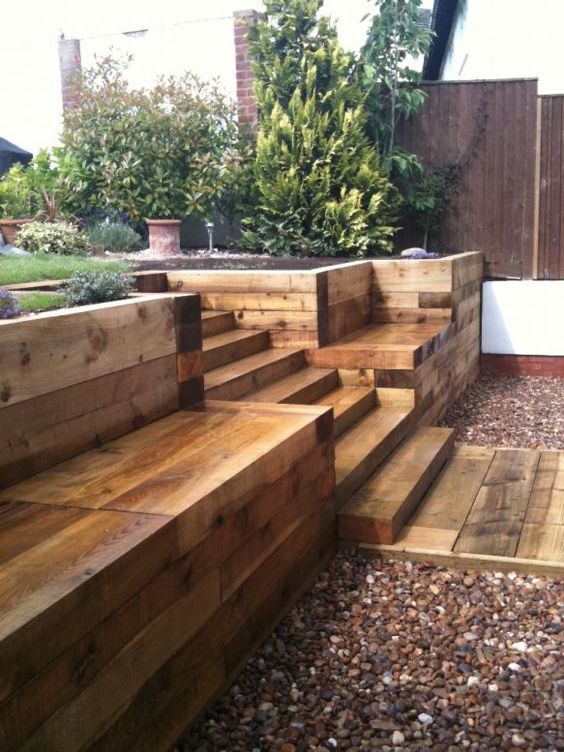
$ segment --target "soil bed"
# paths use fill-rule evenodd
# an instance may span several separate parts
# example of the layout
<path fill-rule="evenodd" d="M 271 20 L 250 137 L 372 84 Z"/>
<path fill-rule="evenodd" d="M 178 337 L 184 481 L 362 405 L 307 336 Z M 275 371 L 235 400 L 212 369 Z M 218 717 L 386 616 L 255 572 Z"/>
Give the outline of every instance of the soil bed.
<path fill-rule="evenodd" d="M 564 450 L 564 379 L 518 376 L 483 375 L 467 389 L 460 399 L 451 407 L 441 424 L 456 429 L 456 437 L 458 442 L 488 446 L 504 446 L 518 448 L 544 448 Z"/>
<path fill-rule="evenodd" d="M 345 750 L 414 750 L 438 752 L 506 750 L 510 752 L 564 749 L 560 693 L 564 676 L 561 652 L 561 612 L 563 585 L 546 578 L 462 571 L 411 562 L 367 562 L 350 554 L 340 553 L 247 665 L 232 686 L 176 748 L 180 752 L 275 750 L 290 752 Z"/>
<path fill-rule="evenodd" d="M 363 258 L 347 257 L 275 257 L 264 254 L 248 253 L 240 251 L 235 251 L 199 249 L 191 249 L 176 256 L 164 258 L 154 257 L 149 250 L 113 256 L 133 263 L 135 270 L 146 271 L 153 269 L 179 269 L 274 270 L 300 270 L 305 271 L 313 269 L 358 261 L 380 258 L 388 260 L 401 258 L 396 255 Z"/>
<path fill-rule="evenodd" d="M 348 258 L 325 258 L 309 257 L 305 258 L 287 257 L 274 257 L 266 255 L 261 255 L 237 253 L 217 253 L 210 255 L 208 251 L 198 253 L 188 253 L 164 259 L 146 258 L 132 258 L 129 254 L 129 259 L 133 261 L 135 269 L 144 271 L 154 269 L 185 269 L 266 270 L 309 270 L 317 268 L 361 260 Z"/>

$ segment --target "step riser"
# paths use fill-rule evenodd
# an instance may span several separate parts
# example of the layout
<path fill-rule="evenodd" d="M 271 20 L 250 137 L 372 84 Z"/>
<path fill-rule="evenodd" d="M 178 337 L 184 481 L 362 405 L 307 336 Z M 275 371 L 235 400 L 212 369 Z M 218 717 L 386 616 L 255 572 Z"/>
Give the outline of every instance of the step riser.
<path fill-rule="evenodd" d="M 232 312 L 225 312 L 209 318 L 202 318 L 202 335 L 204 338 L 212 336 L 232 330 L 235 328 L 234 321 L 234 316 Z"/>
<path fill-rule="evenodd" d="M 346 410 L 335 418 L 334 425 L 334 438 L 337 438 L 355 425 L 360 419 L 377 406 L 377 399 L 376 392 L 373 391 L 366 394 L 363 399 L 353 404 Z"/>
<path fill-rule="evenodd" d="M 244 396 L 253 391 L 263 387 L 303 367 L 305 363 L 303 351 L 299 351 L 277 361 L 255 369 L 251 372 L 239 375 L 216 386 L 206 389 L 205 394 L 206 398 L 217 400 L 235 400 Z"/>
<path fill-rule="evenodd" d="M 413 434 L 367 482 L 341 511 L 339 518 L 339 535 L 342 540 L 359 543 L 392 544 L 396 541 L 402 529 L 438 475 L 453 450 L 455 433 L 446 429 L 424 428 Z M 416 459 L 409 461 L 406 451 L 411 443 L 411 458 L 415 452 Z M 425 460 L 425 447 L 421 447 L 421 439 L 428 450 Z M 418 436 L 421 449 L 417 451 Z M 418 452 L 422 462 L 417 460 Z"/>
<path fill-rule="evenodd" d="M 268 332 L 259 331 L 241 340 L 236 340 L 203 352 L 203 366 L 204 372 L 206 372 L 266 349 L 269 347 L 269 337 Z"/>

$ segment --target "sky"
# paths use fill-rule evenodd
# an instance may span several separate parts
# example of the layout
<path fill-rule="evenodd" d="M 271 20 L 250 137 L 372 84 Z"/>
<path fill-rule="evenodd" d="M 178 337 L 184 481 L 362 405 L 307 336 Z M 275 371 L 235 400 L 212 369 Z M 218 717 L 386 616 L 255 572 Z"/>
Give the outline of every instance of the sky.
<path fill-rule="evenodd" d="M 249 8 L 262 9 L 260 0 L 110 0 L 97 0 L 92 3 L 79 0 L 5 0 L 2 4 L 0 58 L 0 136 L 34 152 L 41 147 L 56 144 L 61 127 L 61 106 L 57 43 L 59 36 L 80 38 L 83 67 L 92 64 L 95 54 L 103 54 L 113 48 L 129 50 L 136 58 L 131 78 L 134 84 L 150 85 L 158 73 L 178 73 L 190 68 L 203 77 L 219 76 L 230 96 L 235 94 L 232 11 Z M 342 44 L 346 49 L 359 49 L 365 37 L 366 23 L 361 19 L 374 8 L 373 0 L 325 0 L 324 10 L 335 19 Z M 142 29 L 151 30 L 144 38 L 133 39 L 124 37 L 123 33 Z"/>

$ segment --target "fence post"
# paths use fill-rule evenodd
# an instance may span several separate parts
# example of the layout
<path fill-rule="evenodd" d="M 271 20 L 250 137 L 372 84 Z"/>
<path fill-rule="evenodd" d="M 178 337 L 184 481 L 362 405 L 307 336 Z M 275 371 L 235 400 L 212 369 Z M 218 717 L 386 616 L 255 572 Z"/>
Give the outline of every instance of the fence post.
<path fill-rule="evenodd" d="M 542 101 L 540 97 L 537 97 L 536 112 L 536 129 L 535 152 L 534 200 L 533 242 L 532 275 L 532 279 L 538 279 L 539 275 L 539 252 L 540 214 L 540 183 L 541 161 L 542 116 Z"/>

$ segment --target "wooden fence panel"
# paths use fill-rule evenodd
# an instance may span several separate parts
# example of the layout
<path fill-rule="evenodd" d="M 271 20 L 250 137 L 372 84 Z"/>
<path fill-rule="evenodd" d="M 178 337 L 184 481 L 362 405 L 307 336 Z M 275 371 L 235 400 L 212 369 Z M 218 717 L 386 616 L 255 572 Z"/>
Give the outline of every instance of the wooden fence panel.
<path fill-rule="evenodd" d="M 540 183 L 539 210 L 538 275 L 539 279 L 564 279 L 564 190 L 562 186 L 564 179 L 564 95 L 540 97 L 541 119 Z"/>
<path fill-rule="evenodd" d="M 486 260 L 486 274 L 493 276 L 532 277 L 534 244 L 535 165 L 537 80 L 508 80 L 503 81 L 441 82 L 423 84 L 427 98 L 419 113 L 411 120 L 400 125 L 396 140 L 403 147 L 420 155 L 431 168 L 460 163 L 462 169 L 461 184 L 444 217 L 437 245 L 442 252 L 484 251 Z M 411 228 L 407 228 L 398 235 L 398 248 L 421 243 L 422 239 Z"/>

